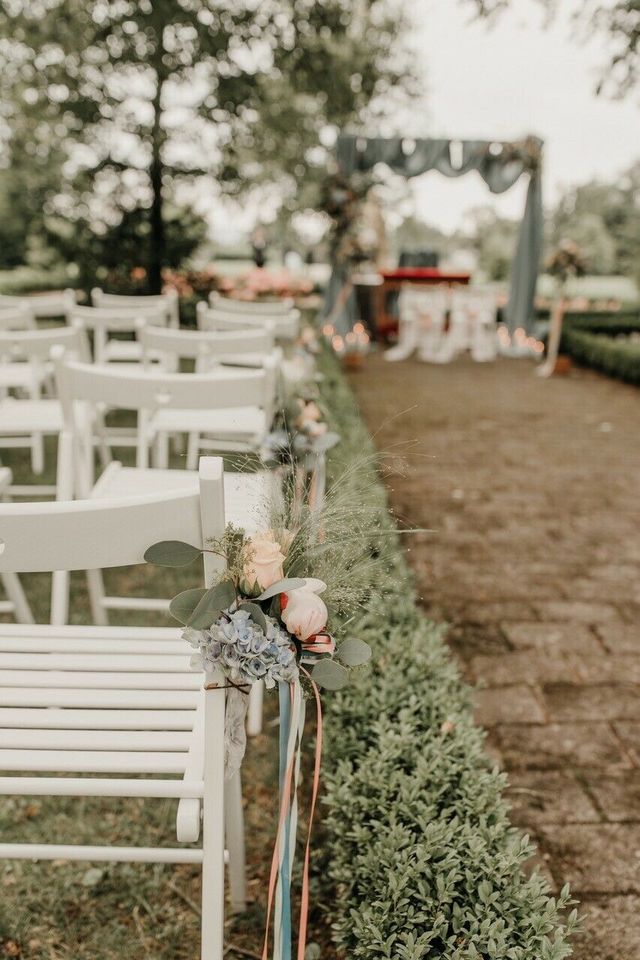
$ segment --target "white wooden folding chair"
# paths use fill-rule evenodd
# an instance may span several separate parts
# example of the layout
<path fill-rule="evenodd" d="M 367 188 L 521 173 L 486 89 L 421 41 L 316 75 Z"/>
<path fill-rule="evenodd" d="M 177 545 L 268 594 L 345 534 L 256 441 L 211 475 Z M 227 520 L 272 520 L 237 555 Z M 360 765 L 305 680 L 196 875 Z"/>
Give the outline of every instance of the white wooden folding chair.
<path fill-rule="evenodd" d="M 75 306 L 71 314 L 71 321 L 80 320 L 93 335 L 93 355 L 96 364 L 127 363 L 140 363 L 142 359 L 142 350 L 135 337 L 139 321 L 144 320 L 155 325 L 162 326 L 168 322 L 166 310 L 160 306 L 153 304 L 136 306 L 115 306 L 108 305 L 97 307 Z M 128 337 L 123 340 L 122 335 Z"/>
<path fill-rule="evenodd" d="M 33 614 L 27 600 L 18 576 L 15 572 L 5 572 L 0 575 L 0 580 L 7 598 L 0 601 L 0 613 L 10 614 L 20 623 L 30 624 L 34 622 Z M 6 467 L 0 467 L 0 501 L 6 501 L 11 486 L 12 476 L 10 469 Z"/>
<path fill-rule="evenodd" d="M 161 367 L 171 370 L 178 370 L 180 360 L 186 359 L 194 361 L 195 372 L 205 372 L 221 365 L 248 367 L 263 367 L 266 360 L 271 357 L 276 364 L 281 358 L 281 351 L 274 345 L 274 332 L 270 321 L 266 321 L 264 326 L 240 330 L 208 331 L 184 329 L 157 328 L 141 322 L 138 328 L 138 339 L 143 349 L 143 360 L 147 362 L 160 356 Z"/>
<path fill-rule="evenodd" d="M 76 297 L 76 291 L 71 288 L 29 295 L 24 299 L 36 319 L 64 318 L 65 322 L 69 322 L 71 314 L 77 302 Z"/>
<path fill-rule="evenodd" d="M 295 307 L 293 298 L 284 298 L 273 301 L 249 301 L 226 297 L 216 291 L 212 291 L 209 295 L 209 305 L 224 312 L 237 313 L 266 317 L 277 315 L 288 314 Z"/>
<path fill-rule="evenodd" d="M 184 432 L 202 435 L 199 444 L 219 452 L 253 453 L 259 450 L 273 420 L 275 397 L 275 370 L 270 365 L 261 370 L 222 368 L 206 374 L 178 374 L 132 369 L 100 367 L 74 362 L 56 365 L 58 389 L 69 419 L 74 404 L 79 401 L 94 408 L 93 423 L 99 426 L 99 419 L 94 413 L 100 409 L 137 411 L 136 465 L 140 468 L 149 468 L 151 449 L 155 448 L 155 465 L 161 468 L 167 467 L 168 435 Z"/>
<path fill-rule="evenodd" d="M 204 301 L 197 304 L 196 311 L 198 329 L 203 330 L 215 330 L 219 331 L 244 329 L 257 327 L 264 328 L 265 322 L 269 321 L 277 339 L 285 341 L 295 340 L 299 334 L 300 322 L 300 312 L 296 309 L 262 315 L 250 311 L 231 310 L 224 310 L 216 306 L 209 308 Z"/>
<path fill-rule="evenodd" d="M 21 331 L 0 331 L 0 358 L 4 358 L 6 366 L 19 368 L 28 397 L 24 399 L 10 396 L 0 399 L 0 448 L 30 448 L 32 473 L 41 474 L 45 468 L 44 437 L 50 435 L 59 437 L 63 427 L 62 409 L 58 400 L 40 395 L 40 385 L 44 376 L 49 376 L 51 350 L 56 347 L 61 351 L 85 360 L 89 358 L 89 347 L 85 330 L 77 321 L 73 326 Z M 11 486 L 13 496 L 55 495 L 61 488 L 63 497 L 72 495 L 68 456 L 62 455 L 59 444 L 57 481 L 55 486 L 33 485 Z"/>
<path fill-rule="evenodd" d="M 97 307 L 105 307 L 137 311 L 157 308 L 164 313 L 168 325 L 172 327 L 178 327 L 180 322 L 178 291 L 170 290 L 160 295 L 121 295 L 104 293 L 101 288 L 94 288 L 91 292 L 92 304 Z"/>
<path fill-rule="evenodd" d="M 223 960 L 225 818 L 232 906 L 240 910 L 245 904 L 244 851 L 240 778 L 228 782 L 225 804 L 224 751 L 225 680 L 217 673 L 194 673 L 190 667 L 190 650 L 176 629 L 0 625 L 0 771 L 0 795 L 131 797 L 178 799 L 176 826 L 178 847 L 124 847 L 51 843 L 0 842 L 0 857 L 9 859 L 176 863 L 195 863 L 202 867 L 201 960 Z M 0 573 L 38 572 L 141 564 L 146 548 L 159 539 L 184 539 L 201 546 L 222 534 L 225 523 L 222 460 L 202 458 L 199 489 L 112 501 L 0 504 Z M 210 585 L 221 561 L 205 553 L 205 582 Z M 197 842 L 202 835 L 199 847 L 180 846 Z"/>

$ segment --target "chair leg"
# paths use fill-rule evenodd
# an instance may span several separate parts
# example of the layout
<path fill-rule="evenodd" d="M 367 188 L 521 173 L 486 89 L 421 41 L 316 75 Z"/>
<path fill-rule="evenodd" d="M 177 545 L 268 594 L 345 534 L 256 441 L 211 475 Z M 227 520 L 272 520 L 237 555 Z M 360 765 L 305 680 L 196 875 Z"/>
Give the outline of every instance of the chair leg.
<path fill-rule="evenodd" d="M 70 571 L 54 571 L 52 577 L 51 606 L 50 619 L 51 625 L 63 625 L 68 623 L 69 611 Z"/>
<path fill-rule="evenodd" d="M 169 465 L 169 435 L 165 432 L 161 430 L 156 437 L 154 447 L 154 466 L 159 469 L 168 469 Z"/>
<path fill-rule="evenodd" d="M 2 580 L 3 586 L 8 598 L 13 605 L 16 621 L 23 624 L 31 624 L 35 623 L 34 617 L 18 577 L 15 573 L 9 572 L 2 574 Z"/>
<path fill-rule="evenodd" d="M 239 771 L 232 779 L 225 784 L 225 825 L 226 845 L 229 855 L 229 863 L 228 870 L 231 907 L 234 912 L 243 912 L 246 908 L 246 879 L 245 856 L 244 821 L 242 802 L 241 775 Z"/>
<path fill-rule="evenodd" d="M 251 685 L 249 696 L 249 703 L 247 715 L 247 734 L 252 737 L 259 735 L 262 731 L 263 707 L 264 684 L 261 680 Z"/>
<path fill-rule="evenodd" d="M 31 437 L 31 465 L 33 473 L 40 476 L 44 471 L 45 460 L 44 453 L 44 444 L 43 435 L 40 433 L 34 433 Z"/>
<path fill-rule="evenodd" d="M 203 841 L 202 888 L 201 953 L 201 960 L 223 960 L 224 903 L 224 790 L 222 773 L 224 764 L 223 754 L 224 748 L 219 732 L 224 727 L 224 692 L 219 689 L 205 689 L 204 754 Z"/>
<path fill-rule="evenodd" d="M 192 432 L 188 434 L 187 461 L 187 470 L 198 470 L 198 464 L 200 444 L 200 434 Z"/>
<path fill-rule="evenodd" d="M 100 570 L 86 570 L 87 580 L 92 616 L 92 624 L 99 626 L 108 626 L 108 616 L 103 603 L 105 594 L 102 573 Z"/>

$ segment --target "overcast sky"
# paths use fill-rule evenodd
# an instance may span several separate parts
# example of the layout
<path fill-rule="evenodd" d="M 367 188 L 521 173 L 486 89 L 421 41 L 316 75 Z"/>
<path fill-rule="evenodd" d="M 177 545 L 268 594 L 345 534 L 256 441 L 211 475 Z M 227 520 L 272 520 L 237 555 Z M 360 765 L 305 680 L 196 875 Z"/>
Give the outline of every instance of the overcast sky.
<path fill-rule="evenodd" d="M 608 62 L 606 38 L 598 35 L 587 44 L 578 43 L 569 16 L 575 0 L 559 0 L 565 14 L 547 26 L 535 0 L 514 0 L 513 9 L 492 28 L 473 20 L 467 7 L 455 0 L 411 0 L 419 33 L 416 45 L 424 53 L 427 88 L 426 136 L 515 139 L 527 133 L 537 134 L 545 140 L 545 188 L 547 204 L 557 198 L 559 187 L 597 177 L 613 178 L 640 155 L 640 96 L 619 102 L 594 95 L 600 67 Z M 465 210 L 490 202 L 504 215 L 519 216 L 524 206 L 524 180 L 500 197 L 493 197 L 474 173 L 452 181 L 432 172 L 413 181 L 418 216 L 449 230 L 463 222 Z"/>

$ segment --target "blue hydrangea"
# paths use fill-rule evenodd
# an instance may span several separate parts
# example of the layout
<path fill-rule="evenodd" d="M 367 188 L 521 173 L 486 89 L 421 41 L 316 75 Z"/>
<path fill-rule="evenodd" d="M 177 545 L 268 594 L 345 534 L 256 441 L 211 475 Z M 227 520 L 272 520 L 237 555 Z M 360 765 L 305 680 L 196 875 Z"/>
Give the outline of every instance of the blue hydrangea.
<path fill-rule="evenodd" d="M 289 635 L 274 618 L 266 616 L 267 628 L 266 633 L 250 616 L 247 610 L 228 611 L 208 629 L 199 631 L 188 628 L 184 631 L 184 636 L 196 651 L 191 661 L 195 669 L 218 669 L 235 683 L 250 684 L 262 678 L 268 688 L 273 688 L 278 681 L 290 682 L 298 678 L 298 668 L 295 649 Z"/>

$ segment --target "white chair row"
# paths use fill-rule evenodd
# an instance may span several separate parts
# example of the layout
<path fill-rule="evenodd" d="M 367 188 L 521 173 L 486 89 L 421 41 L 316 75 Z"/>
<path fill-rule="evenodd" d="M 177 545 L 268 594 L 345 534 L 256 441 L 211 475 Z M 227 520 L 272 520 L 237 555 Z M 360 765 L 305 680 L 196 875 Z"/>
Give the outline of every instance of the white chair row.
<path fill-rule="evenodd" d="M 392 361 L 407 359 L 416 351 L 420 360 L 433 363 L 448 363 L 460 353 L 469 349 L 473 359 L 479 362 L 494 360 L 497 354 L 496 302 L 493 292 L 476 288 L 462 286 L 454 287 L 438 286 L 430 288 L 408 284 L 401 289 L 399 300 L 399 337 L 397 346 L 386 352 L 385 359 Z"/>
<path fill-rule="evenodd" d="M 123 847 L 52 843 L 44 836 L 41 843 L 0 842 L 0 858 L 35 860 L 73 860 L 199 864 L 202 870 L 201 960 L 223 960 L 225 830 L 232 908 L 243 909 L 246 898 L 241 788 L 238 775 L 224 787 L 224 750 L 225 682 L 219 674 L 195 674 L 190 667 L 190 651 L 175 629 L 14 625 L 0 624 L 0 771 L 0 795 L 176 799 L 176 845 L 169 847 Z M 211 458 L 201 460 L 199 486 L 167 491 L 162 494 L 72 502 L 0 504 L 0 575 L 105 568 L 141 563 L 146 549 L 159 539 L 182 539 L 202 546 L 221 535 L 226 521 L 222 460 Z M 210 585 L 222 561 L 211 553 L 205 554 L 205 584 Z"/>

